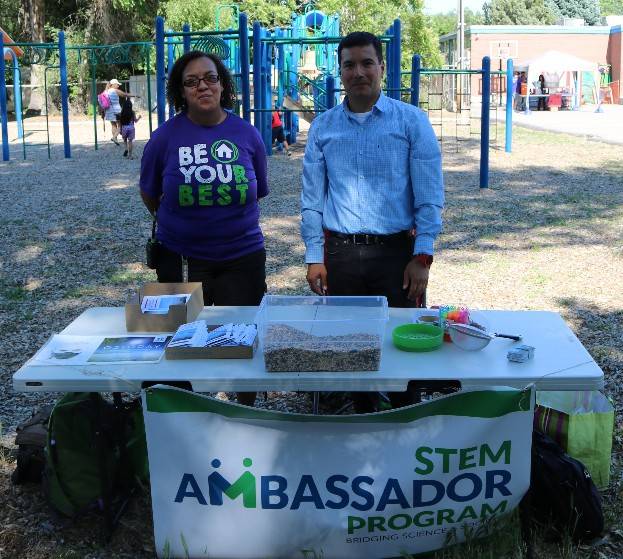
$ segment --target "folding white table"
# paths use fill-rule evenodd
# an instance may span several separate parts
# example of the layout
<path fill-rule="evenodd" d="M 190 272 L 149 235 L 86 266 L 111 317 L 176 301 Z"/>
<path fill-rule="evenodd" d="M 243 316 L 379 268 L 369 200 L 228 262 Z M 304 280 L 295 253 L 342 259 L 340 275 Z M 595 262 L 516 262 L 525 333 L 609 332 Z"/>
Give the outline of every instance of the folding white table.
<path fill-rule="evenodd" d="M 385 334 L 379 371 L 349 372 L 266 372 L 261 351 L 257 351 L 253 359 L 163 360 L 154 364 L 96 364 L 65 366 L 40 366 L 27 362 L 14 374 L 13 384 L 15 391 L 84 392 L 138 392 L 144 383 L 186 381 L 198 392 L 237 391 L 405 391 L 409 381 L 458 381 L 463 387 L 486 386 L 507 386 L 522 388 L 533 382 L 539 390 L 597 390 L 603 387 L 603 372 L 558 313 L 541 311 L 480 311 L 492 331 L 523 335 L 522 343 L 536 347 L 534 358 L 524 363 L 508 362 L 506 352 L 517 343 L 501 338 L 494 339 L 482 350 L 474 352 L 464 351 L 450 343 L 444 343 L 440 349 L 424 353 L 403 352 L 393 346 L 390 335 L 394 327 L 412 320 L 414 310 L 391 308 Z M 118 336 L 126 334 L 124 308 L 92 308 L 83 313 L 63 330 L 62 334 Z M 257 307 L 206 307 L 199 317 L 211 324 L 230 322 L 254 322 Z"/>

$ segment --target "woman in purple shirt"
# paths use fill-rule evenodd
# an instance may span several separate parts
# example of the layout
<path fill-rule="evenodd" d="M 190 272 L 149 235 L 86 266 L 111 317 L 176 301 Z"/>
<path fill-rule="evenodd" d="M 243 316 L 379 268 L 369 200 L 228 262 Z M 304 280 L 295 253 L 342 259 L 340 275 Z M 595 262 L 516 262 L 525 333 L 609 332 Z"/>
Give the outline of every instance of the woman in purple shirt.
<path fill-rule="evenodd" d="M 161 242 L 156 273 L 160 282 L 181 282 L 183 277 L 183 267 L 187 265 L 188 281 L 202 281 L 205 305 L 255 306 L 259 304 L 265 291 L 265 253 L 263 236 L 259 224 L 259 199 L 268 194 L 266 157 L 263 142 L 257 130 L 244 120 L 225 110 L 234 108 L 235 88 L 229 72 L 218 57 L 198 51 L 192 51 L 179 58 L 172 69 L 167 86 L 167 101 L 176 108 L 177 114 L 157 129 L 145 147 L 141 163 L 140 187 L 142 199 L 150 212 L 157 216 L 157 239 Z M 238 393 L 240 403 L 253 405 L 255 393 Z"/>

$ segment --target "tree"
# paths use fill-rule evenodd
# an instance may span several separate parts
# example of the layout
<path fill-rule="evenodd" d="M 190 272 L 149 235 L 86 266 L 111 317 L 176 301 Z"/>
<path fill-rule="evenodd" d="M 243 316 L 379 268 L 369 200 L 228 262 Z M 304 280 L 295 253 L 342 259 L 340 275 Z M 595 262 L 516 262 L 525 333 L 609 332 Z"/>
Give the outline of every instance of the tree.
<path fill-rule="evenodd" d="M 18 24 L 20 31 L 20 36 L 28 42 L 40 43 L 45 41 L 45 0 L 21 0 L 18 15 Z M 44 106 L 44 91 L 42 91 L 41 84 L 44 83 L 44 67 L 32 64 L 31 68 L 30 83 L 32 87 L 27 111 L 41 112 Z"/>
<path fill-rule="evenodd" d="M 555 17 L 543 0 L 491 0 L 483 5 L 485 23 L 491 25 L 542 25 L 553 24 Z"/>
<path fill-rule="evenodd" d="M 439 36 L 456 31 L 457 27 L 457 14 L 455 10 L 445 13 L 439 13 L 428 16 L 433 30 L 437 36 Z M 473 12 L 469 9 L 465 9 L 464 12 L 465 25 L 475 25 L 482 24 L 485 22 L 483 14 L 480 12 Z"/>
<path fill-rule="evenodd" d="M 400 0 L 379 0 L 374 2 L 374 10 L 372 11 L 369 4 L 360 0 L 319 0 L 316 5 L 318 9 L 328 14 L 339 13 L 341 32 L 344 35 L 354 31 L 367 31 L 376 34 L 382 34 L 392 23 L 394 19 L 399 18 L 407 3 Z"/>
<path fill-rule="evenodd" d="M 423 13 L 424 0 L 412 0 L 410 8 L 404 17 L 404 43 L 403 66 L 410 67 L 410 59 L 413 54 L 420 54 L 422 61 L 422 66 L 430 68 L 440 68 L 443 63 L 443 59 L 439 50 L 438 37 L 432 28 L 429 20 Z"/>
<path fill-rule="evenodd" d="M 326 13 L 336 13 L 340 14 L 341 33 L 345 35 L 353 31 L 366 31 L 376 34 L 382 34 L 398 18 L 402 23 L 403 50 L 402 63 L 403 68 L 410 68 L 410 60 L 412 55 L 416 53 L 421 55 L 424 66 L 437 67 L 443 62 L 439 50 L 437 37 L 432 28 L 429 20 L 423 13 L 423 0 L 376 0 L 374 10 L 370 10 L 370 4 L 359 0 L 320 0 L 316 6 Z"/>
<path fill-rule="evenodd" d="M 605 16 L 612 15 L 623 15 L 623 0 L 600 0 L 600 10 L 601 14 Z"/>
<path fill-rule="evenodd" d="M 18 25 L 18 15 L 21 5 L 13 0 L 0 0 L 0 13 L 2 16 L 0 23 L 5 32 L 9 34 L 14 41 L 19 41 L 21 37 L 20 32 L 21 31 Z"/>
<path fill-rule="evenodd" d="M 599 0 L 548 0 L 548 6 L 553 13 L 559 18 L 563 17 L 584 19 L 588 25 L 594 25 L 600 22 L 600 11 Z"/>

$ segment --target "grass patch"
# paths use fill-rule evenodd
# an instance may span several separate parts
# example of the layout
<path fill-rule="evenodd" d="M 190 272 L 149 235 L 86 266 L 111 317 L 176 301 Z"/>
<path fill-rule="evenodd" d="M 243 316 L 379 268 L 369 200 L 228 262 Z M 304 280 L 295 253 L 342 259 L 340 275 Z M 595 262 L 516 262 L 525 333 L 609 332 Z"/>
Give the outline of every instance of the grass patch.
<path fill-rule="evenodd" d="M 582 137 L 564 133 L 560 133 L 538 130 L 522 126 L 516 122 L 513 122 L 513 140 L 520 142 L 525 142 L 531 145 L 559 145 L 563 144 L 570 145 L 575 145 L 584 144 L 588 141 Z"/>
<path fill-rule="evenodd" d="M 70 289 L 64 293 L 63 298 L 68 299 L 78 298 L 97 295 L 101 289 L 97 286 L 78 286 Z"/>
<path fill-rule="evenodd" d="M 12 283 L 0 280 L 0 296 L 7 300 L 11 302 L 20 302 L 26 299 L 29 293 L 20 283 L 16 282 L 12 282 Z"/>
<path fill-rule="evenodd" d="M 120 285 L 142 283 L 154 281 L 153 274 L 151 271 L 139 271 L 115 270 L 117 271 L 110 272 L 106 274 L 106 280 L 114 285 Z"/>

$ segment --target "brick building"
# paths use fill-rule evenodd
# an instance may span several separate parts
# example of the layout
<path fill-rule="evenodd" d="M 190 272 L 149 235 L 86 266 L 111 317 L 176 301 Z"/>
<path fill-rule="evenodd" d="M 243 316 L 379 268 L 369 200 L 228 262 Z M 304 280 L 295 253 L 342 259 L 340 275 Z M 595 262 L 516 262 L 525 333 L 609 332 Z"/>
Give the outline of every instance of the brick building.
<path fill-rule="evenodd" d="M 623 54 L 622 25 L 588 26 L 546 25 L 473 25 L 466 28 L 465 34 L 466 68 L 480 69 L 483 56 L 490 56 L 492 70 L 505 70 L 507 57 L 522 61 L 533 59 L 551 50 L 560 51 L 601 65 L 609 71 L 611 82 L 617 82 L 615 87 L 620 85 L 623 78 L 622 72 Z M 457 58 L 457 33 L 450 33 L 440 37 L 440 47 L 448 65 L 455 67 Z"/>

